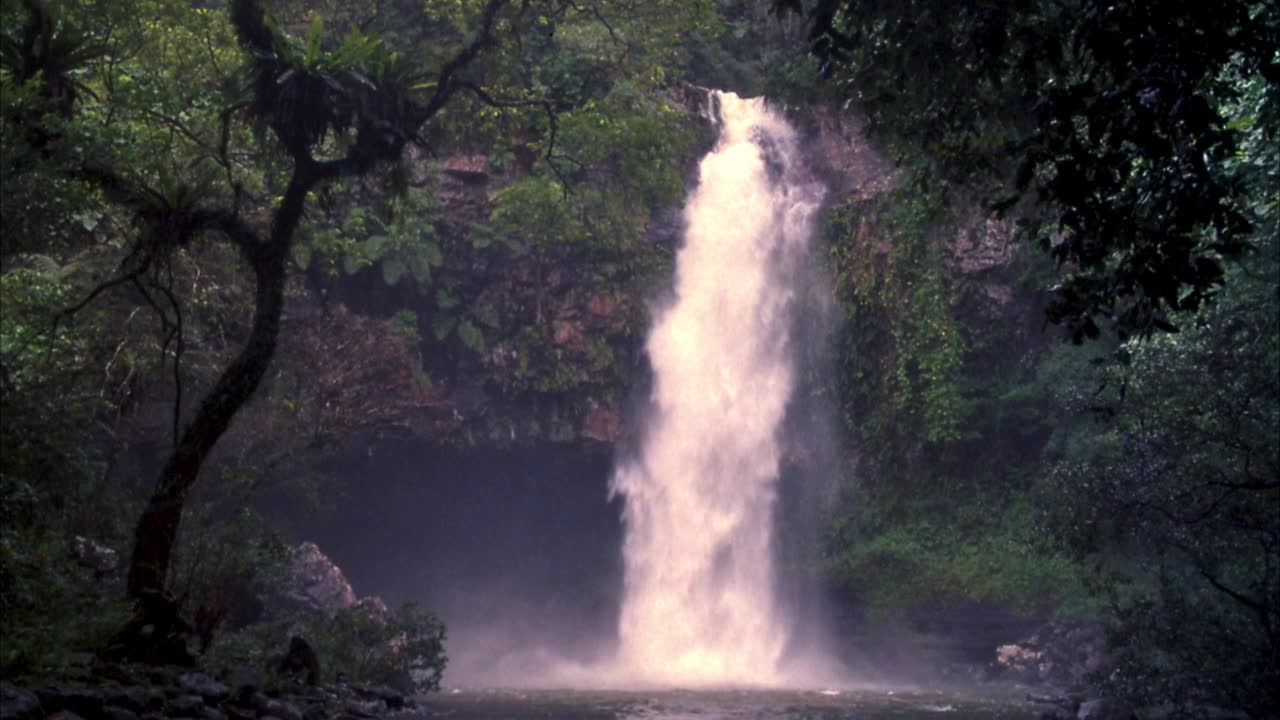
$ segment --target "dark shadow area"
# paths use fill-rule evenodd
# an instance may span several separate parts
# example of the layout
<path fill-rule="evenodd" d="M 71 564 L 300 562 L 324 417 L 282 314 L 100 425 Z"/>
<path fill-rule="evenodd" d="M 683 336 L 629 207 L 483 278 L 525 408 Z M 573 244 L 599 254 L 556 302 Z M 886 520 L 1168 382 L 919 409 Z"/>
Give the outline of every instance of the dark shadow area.
<path fill-rule="evenodd" d="M 346 481 L 342 490 L 305 515 L 276 508 L 297 537 L 314 541 L 342 567 L 359 595 L 379 595 L 391 605 L 414 599 L 447 622 L 450 663 L 446 683 L 488 682 L 507 665 L 507 657 L 534 658 L 545 651 L 568 660 L 588 661 L 614 645 L 622 580 L 620 500 L 608 498 L 610 453 L 570 447 L 481 451 L 392 443 L 342 457 L 326 470 Z"/>

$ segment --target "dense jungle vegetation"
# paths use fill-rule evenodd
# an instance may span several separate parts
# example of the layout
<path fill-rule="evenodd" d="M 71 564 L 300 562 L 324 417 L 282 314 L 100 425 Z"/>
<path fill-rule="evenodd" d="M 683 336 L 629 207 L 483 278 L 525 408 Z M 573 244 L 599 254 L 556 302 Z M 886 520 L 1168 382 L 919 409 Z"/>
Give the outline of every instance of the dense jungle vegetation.
<path fill-rule="evenodd" d="M 698 111 L 707 86 L 769 96 L 810 136 L 825 131 L 887 162 L 823 169 L 834 188 L 841 173 L 871 176 L 830 195 L 817 245 L 834 294 L 832 343 L 808 360 L 804 395 L 837 415 L 843 453 L 838 501 L 821 523 L 822 573 L 840 601 L 865 622 L 915 623 L 950 606 L 991 606 L 1043 620 L 1081 617 L 1106 626 L 1110 663 L 1089 682 L 1138 703 L 1207 703 L 1264 717 L 1280 715 L 1280 27 L 1280 13 L 1267 2 L 824 0 L 385 0 L 379 3 L 131 0 L 4 0 L 0 54 L 0 411 L 0 668 L 6 678 L 73 675 L 82 650 L 142 660 L 198 657 L 214 669 L 267 661 L 302 626 L 335 669 L 376 680 L 425 669 L 424 687 L 438 686 L 447 646 L 440 622 L 412 605 L 384 617 L 261 607 L 286 572 L 289 542 L 258 517 L 255 499 L 268 488 L 305 501 L 323 490 L 322 459 L 352 444 L 393 437 L 478 449 L 617 441 L 618 409 L 641 382 L 647 301 L 667 282 L 691 169 L 712 138 Z M 85 538 L 121 553 L 118 569 L 86 568 Z M 143 633 L 175 610 L 191 628 Z"/>

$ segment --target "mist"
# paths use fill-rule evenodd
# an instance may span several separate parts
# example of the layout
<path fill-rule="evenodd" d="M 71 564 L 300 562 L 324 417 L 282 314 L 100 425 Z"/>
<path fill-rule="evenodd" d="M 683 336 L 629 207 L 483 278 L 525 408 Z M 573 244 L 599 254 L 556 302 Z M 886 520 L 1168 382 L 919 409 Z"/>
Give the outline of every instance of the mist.
<path fill-rule="evenodd" d="M 609 498 L 610 453 L 598 449 L 544 447 L 535 450 L 475 451 L 427 447 L 405 442 L 385 444 L 347 456 L 327 470 L 344 480 L 340 494 L 324 498 L 317 513 L 287 518 L 297 535 L 316 541 L 342 567 L 359 594 L 378 595 L 389 603 L 415 600 L 444 620 L 449 632 L 447 683 L 457 685 L 517 684 L 545 666 L 545 658 L 589 663 L 615 644 L 621 580 L 621 500 Z"/>

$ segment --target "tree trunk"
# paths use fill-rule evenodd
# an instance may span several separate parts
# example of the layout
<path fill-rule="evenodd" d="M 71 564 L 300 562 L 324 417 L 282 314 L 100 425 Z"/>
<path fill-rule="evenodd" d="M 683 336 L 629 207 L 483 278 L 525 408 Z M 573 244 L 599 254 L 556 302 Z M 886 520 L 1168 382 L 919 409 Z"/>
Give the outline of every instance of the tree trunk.
<path fill-rule="evenodd" d="M 253 327 L 246 345 L 223 373 L 206 397 L 161 471 L 156 488 L 136 527 L 127 585 L 128 596 L 138 601 L 146 593 L 161 593 L 165 590 L 172 553 L 186 497 L 204 462 L 241 407 L 251 398 L 268 368 L 277 344 L 286 280 L 286 261 L 294 230 L 301 216 L 306 195 L 318 178 L 312 167 L 304 165 L 297 168 L 274 219 L 270 239 L 266 244 L 236 237 L 254 270 L 257 284 Z"/>
<path fill-rule="evenodd" d="M 228 427 L 234 415 L 252 396 L 268 368 L 276 347 L 283 304 L 285 277 L 284 253 L 276 251 L 256 262 L 257 287 L 254 323 L 248 342 L 200 405 L 199 410 L 161 471 L 156 488 L 138 522 L 128 579 L 128 594 L 135 599 L 148 591 L 163 591 L 187 492 L 196 479 L 204 461 Z"/>
<path fill-rule="evenodd" d="M 164 594 L 174 545 L 186 497 L 207 457 L 240 408 L 252 397 L 271 361 L 278 339 L 286 274 L 286 259 L 310 189 L 345 176 L 359 176 L 400 157 L 405 141 L 446 105 L 462 84 L 453 80 L 455 74 L 466 68 L 490 44 L 497 16 L 508 0 L 487 0 L 477 35 L 439 70 L 434 94 L 423 109 L 403 115 L 389 134 L 381 122 L 361 124 L 354 144 L 343 158 L 318 162 L 311 155 L 310 147 L 292 140 L 302 136 L 273 125 L 278 138 L 294 160 L 293 175 L 279 207 L 274 212 L 269 240 L 264 243 L 238 217 L 226 212 L 197 212 L 196 229 L 221 231 L 242 250 L 254 270 L 257 283 L 254 323 L 248 342 L 207 395 L 161 471 L 156 488 L 136 527 L 127 585 L 128 595 L 138 603 L 139 611 L 131 625 L 144 627 L 149 599 Z M 238 0 L 232 4 L 232 20 L 240 40 L 260 53 L 274 54 L 276 42 L 257 0 Z M 406 101 L 394 91 L 387 97 L 398 104 Z"/>

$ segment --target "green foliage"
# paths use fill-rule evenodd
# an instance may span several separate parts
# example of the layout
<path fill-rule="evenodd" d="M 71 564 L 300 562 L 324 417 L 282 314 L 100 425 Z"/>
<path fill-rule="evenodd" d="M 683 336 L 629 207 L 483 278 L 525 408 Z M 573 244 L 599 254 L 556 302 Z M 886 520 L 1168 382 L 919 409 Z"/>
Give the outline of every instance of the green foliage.
<path fill-rule="evenodd" d="M 86 441 L 85 426 L 93 421 L 102 401 L 93 394 L 79 395 L 85 386 L 73 353 L 84 351 L 83 337 L 64 329 L 53 333 L 46 302 L 65 289 L 36 272 L 12 270 L 0 277 L 0 298 L 5 309 L 0 327 L 0 358 L 5 372 L 0 399 L 0 549 L 0 670 L 6 677 L 59 675 L 70 671 L 74 653 L 101 650 L 128 616 L 129 608 L 122 598 L 118 576 L 100 576 L 77 564 L 75 552 L 77 534 L 120 549 L 125 535 L 121 519 L 134 505 L 107 475 L 108 454 L 101 445 Z M 52 387 L 69 391 L 60 405 L 42 396 Z"/>
<path fill-rule="evenodd" d="M 831 541 L 834 550 L 827 560 L 829 575 L 874 615 L 886 616 L 914 610 L 935 610 L 961 600 L 1004 604 L 1028 613 L 1041 612 L 1067 602 L 1076 603 L 1082 594 L 1080 567 L 1046 540 L 1034 492 L 985 492 L 971 485 L 962 497 L 922 498 L 888 514 L 871 494 L 851 497 L 846 513 L 835 522 Z"/>
<path fill-rule="evenodd" d="M 1107 680 L 1114 690 L 1148 702 L 1156 699 L 1227 704 L 1266 716 L 1277 710 L 1264 688 L 1273 687 L 1280 674 L 1276 661 L 1280 640 L 1275 631 L 1280 614 L 1280 545 L 1275 544 L 1276 507 L 1280 505 L 1280 436 L 1280 309 L 1275 280 L 1280 269 L 1275 240 L 1260 240 L 1261 253 L 1228 272 L 1230 283 L 1214 305 L 1179 319 L 1184 331 L 1121 347 L 1131 357 L 1126 365 L 1104 364 L 1079 373 L 1085 384 L 1067 385 L 1058 402 L 1073 427 L 1071 440 L 1053 446 L 1055 530 L 1064 545 L 1097 568 L 1096 586 L 1123 623 L 1114 643 L 1121 660 L 1120 671 Z M 1103 423 L 1090 416 L 1105 411 Z"/>
<path fill-rule="evenodd" d="M 961 428 L 966 420 L 961 381 L 969 329 L 961 326 L 955 314 L 957 295 L 938 247 L 942 224 L 928 198 L 895 191 L 875 201 L 854 204 L 831 211 L 826 231 L 832 243 L 828 258 L 844 320 L 839 341 L 842 367 L 839 379 L 846 425 L 869 445 L 893 455 L 919 439 L 936 446 L 961 439 Z"/>
<path fill-rule="evenodd" d="M 1064 323 L 1075 340 L 1098 336 L 1100 320 L 1124 336 L 1172 329 L 1171 314 L 1198 308 L 1223 281 L 1223 258 L 1240 258 L 1250 232 L 1249 193 L 1232 163 L 1251 143 L 1230 125 L 1239 94 L 1266 85 L 1256 109 L 1272 128 L 1261 133 L 1274 141 L 1280 49 L 1276 14 L 1262 3 L 1240 0 L 1212 6 L 1194 2 L 1031 2 L 1020 5 L 986 2 L 957 7 L 949 3 L 828 0 L 811 5 L 813 49 L 832 78 L 920 182 L 981 196 L 1006 211 L 1017 206 L 1025 237 L 1042 244 L 1067 273 L 1049 308 L 1049 319 Z M 778 0 L 776 5 L 800 10 L 799 0 Z"/>
<path fill-rule="evenodd" d="M 768 0 L 715 0 L 715 15 L 711 21 L 692 29 L 684 39 L 688 58 L 682 79 L 696 86 L 732 91 L 743 97 L 767 96 L 771 102 L 790 108 L 802 108 L 821 99 L 827 91 L 817 72 L 817 64 L 804 45 L 808 25 L 803 19 L 774 13 Z"/>
<path fill-rule="evenodd" d="M 5 640 L 0 647 L 0 669 L 6 677 L 62 675 L 72 671 L 76 653 L 103 651 L 129 617 L 131 609 L 117 584 L 95 578 L 93 572 L 77 565 L 73 558 L 72 538 L 47 528 L 11 525 L 13 516 L 31 503 L 31 486 L 17 487 L 7 480 L 0 484 L 0 509 L 6 526 L 0 531 L 0 579 L 4 589 L 0 593 L 0 631 Z"/>
<path fill-rule="evenodd" d="M 171 589 L 181 601 L 183 616 L 194 620 L 198 646 L 189 649 L 203 651 L 210 642 L 225 630 L 237 628 L 260 620 L 263 598 L 280 597 L 289 566 L 288 547 L 262 516 L 249 509 L 255 479 L 251 475 L 224 469 L 220 478 L 204 491 L 206 496 L 191 504 L 183 521 L 184 531 L 174 550 Z"/>
<path fill-rule="evenodd" d="M 419 333 L 419 320 L 416 312 L 409 309 L 403 309 L 396 312 L 390 319 L 390 323 L 395 332 L 405 337 L 412 343 L 416 345 L 421 342 L 421 337 Z"/>
<path fill-rule="evenodd" d="M 458 324 L 457 329 L 459 339 L 469 348 L 476 352 L 480 353 L 484 352 L 485 345 L 483 336 L 480 330 L 469 320 L 463 320 Z"/>
<path fill-rule="evenodd" d="M 587 233 L 567 199 L 567 190 L 557 179 L 545 176 L 531 176 L 514 183 L 498 192 L 488 224 L 493 231 L 515 243 L 530 243 L 537 246 L 561 243 L 571 245 L 585 240 Z"/>
<path fill-rule="evenodd" d="M 71 287 L 65 280 L 60 279 L 61 269 L 55 265 L 42 271 L 34 268 L 16 268 L 0 276 L 0 297 L 5 309 L 4 322 L 0 323 L 0 357 L 4 357 L 6 389 L 28 392 L 48 382 L 50 376 L 63 374 L 76 369 L 74 358 L 85 351 L 85 337 L 74 332 L 68 323 L 55 328 L 54 323 L 56 311 L 68 303 Z M 38 265 L 42 260 L 33 258 L 30 262 Z"/>
<path fill-rule="evenodd" d="M 431 286 L 432 273 L 444 263 L 444 256 L 435 223 L 440 219 L 439 203 L 435 195 L 416 188 L 408 188 L 394 203 L 380 208 L 357 206 L 327 218 L 332 224 L 313 225 L 293 248 L 293 258 L 299 269 L 307 271 L 314 262 L 321 273 L 336 277 L 339 268 L 350 276 L 372 265 L 378 265 L 383 281 L 388 285 L 396 285 L 405 277 L 411 277 L 420 291 Z"/>
<path fill-rule="evenodd" d="M 595 243 L 606 247 L 632 244 L 643 231 L 652 209 L 679 202 L 684 192 L 681 159 L 691 157 L 693 148 L 703 142 L 706 129 L 672 106 L 666 98 L 645 93 L 643 88 L 628 82 L 616 82 L 606 97 L 588 102 L 562 119 L 561 150 L 551 161 L 570 179 L 575 198 L 581 209 L 575 213 L 590 230 Z"/>
<path fill-rule="evenodd" d="M 1047 493 L 1035 473 L 1040 451 L 1050 434 L 1044 413 L 1050 388 L 1031 360 L 1040 341 L 1017 326 L 1019 295 L 1009 298 L 1007 307 L 993 306 L 962 270 L 953 239 L 975 231 L 972 219 L 952 214 L 941 196 L 909 186 L 829 211 L 824 233 L 830 242 L 827 263 L 835 282 L 838 316 L 836 381 L 840 408 L 859 461 L 855 483 L 847 488 L 826 546 L 827 575 L 861 607 L 879 617 L 927 612 L 954 602 L 1000 604 L 1033 614 L 1089 608 L 1078 560 L 1048 540 L 1040 505 Z M 981 280 L 1014 287 L 1014 270 L 1001 269 Z"/>
<path fill-rule="evenodd" d="M 383 162 L 397 161 L 402 147 L 426 117 L 409 97 L 416 66 L 387 48 L 377 34 L 367 34 L 357 27 L 351 28 L 340 45 L 331 51 L 322 49 L 324 27 L 323 18 L 314 15 L 305 43 L 280 30 L 277 21 L 256 2 L 241 1 L 231 4 L 231 22 L 250 57 L 248 105 L 255 116 L 273 129 L 290 154 L 309 153 L 332 133 L 345 146 L 359 145 L 364 161 Z"/>
<path fill-rule="evenodd" d="M 1044 4 L 1020 13 L 992 6 L 920 13 L 921 4 L 819 3 L 838 12 L 825 20 L 855 40 L 830 68 L 906 168 L 899 192 L 832 212 L 830 265 L 842 311 L 838 379 L 842 409 L 861 463 L 828 551 L 831 575 L 868 607 L 887 614 L 915 606 L 919 598 L 977 599 L 1110 616 L 1119 621 L 1112 647 L 1120 663 L 1106 690 L 1144 702 L 1183 701 L 1244 708 L 1263 717 L 1275 712 L 1264 689 L 1275 685 L 1278 616 L 1275 531 L 1278 406 L 1276 254 L 1278 157 L 1272 131 L 1257 125 L 1275 114 L 1274 95 L 1262 89 L 1268 57 L 1244 38 L 1275 15 L 1258 12 L 1239 24 L 1239 3 L 1198 40 L 1183 37 L 1200 8 L 1179 5 L 1140 41 L 1190 49 L 1194 57 L 1162 60 L 1135 72 L 1183 62 L 1198 69 L 1178 81 L 1200 85 L 1191 101 L 1186 86 L 1160 85 L 1159 97 L 1123 99 L 1150 86 L 1149 78 L 1116 81 L 1134 51 L 1095 61 L 1096 40 L 1143 13 L 1144 4 L 1068 17 Z M 1011 295 L 1005 312 L 983 314 L 980 285 L 966 278 L 948 243 L 954 214 L 974 194 L 992 201 L 1011 188 L 1028 194 L 1015 213 L 1027 222 L 1022 235 L 1047 241 L 1072 275 L 1059 286 L 1055 310 L 1078 337 L 1098 334 L 1089 313 L 1111 318 L 1116 332 L 1090 348 L 1044 349 L 1016 308 L 1036 309 L 1036 291 L 1053 283 L 1043 264 L 1024 250 L 997 272 Z M 1056 67 L 1034 66 L 1054 44 L 1032 47 L 1046 27 L 1076 27 L 1072 56 Z M 1043 115 L 1019 115 L 1037 101 L 1073 116 L 1036 129 Z M 1195 135 L 1192 170 L 1172 148 L 1186 132 Z M 1163 105 L 1179 97 L 1213 116 L 1193 118 Z M 1031 68 L 1006 63 L 1023 50 L 1035 59 Z M 1229 63 L 1197 65 L 1226 47 Z M 1018 179 L 1015 166 L 1030 156 L 1034 170 Z M 1238 266 L 1223 259 L 1241 256 L 1246 246 L 1257 250 Z M 1177 325 L 1183 332 L 1132 340 Z M 989 23 L 1019 31 L 982 33 Z"/>
<path fill-rule="evenodd" d="M 330 681 L 342 675 L 350 682 L 364 684 L 387 684 L 407 692 L 437 691 L 447 660 L 444 650 L 445 627 L 438 619 L 422 610 L 416 603 L 407 602 L 385 617 L 379 617 L 360 607 L 341 609 L 332 614 L 311 611 L 297 611 L 225 634 L 218 639 L 205 659 L 214 671 L 228 674 L 241 666 L 270 668 L 288 647 L 290 638 L 296 636 L 304 637 L 318 654 L 323 681 Z"/>

